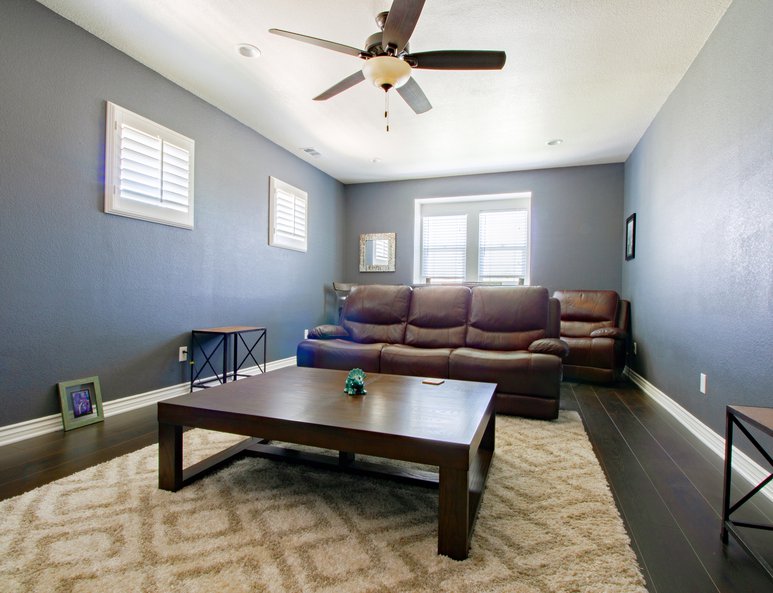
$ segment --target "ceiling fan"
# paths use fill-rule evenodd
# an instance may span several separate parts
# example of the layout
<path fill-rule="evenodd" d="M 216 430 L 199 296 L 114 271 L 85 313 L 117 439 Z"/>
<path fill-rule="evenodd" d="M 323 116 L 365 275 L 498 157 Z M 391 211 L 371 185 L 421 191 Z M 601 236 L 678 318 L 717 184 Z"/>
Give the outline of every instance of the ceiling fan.
<path fill-rule="evenodd" d="M 385 91 L 395 88 L 415 113 L 420 114 L 430 110 L 432 106 L 417 82 L 411 77 L 412 69 L 463 70 L 498 70 L 503 68 L 506 58 L 505 51 L 446 50 L 409 53 L 408 40 L 413 32 L 426 0 L 394 0 L 390 10 L 377 15 L 376 21 L 381 31 L 368 36 L 363 50 L 326 40 L 288 31 L 272 28 L 270 33 L 357 57 L 366 61 L 362 69 L 345 78 L 313 99 L 319 101 L 326 100 L 367 79 Z"/>

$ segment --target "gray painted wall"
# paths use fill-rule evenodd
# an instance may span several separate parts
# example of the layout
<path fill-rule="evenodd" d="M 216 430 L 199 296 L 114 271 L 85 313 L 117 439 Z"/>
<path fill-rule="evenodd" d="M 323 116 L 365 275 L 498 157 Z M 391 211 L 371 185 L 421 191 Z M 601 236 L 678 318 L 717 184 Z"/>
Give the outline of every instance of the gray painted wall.
<path fill-rule="evenodd" d="M 546 286 L 550 291 L 561 288 L 573 288 L 621 290 L 621 264 L 623 260 L 623 164 L 605 165 L 503 173 L 350 185 L 346 187 L 347 220 L 346 263 L 347 281 L 361 283 L 413 283 L 414 215 L 414 200 L 418 198 L 442 197 L 517 192 L 531 192 L 532 231 L 531 284 Z M 359 273 L 358 234 L 372 232 L 396 232 L 396 271 L 392 273 Z"/>
<path fill-rule="evenodd" d="M 769 1 L 735 0 L 690 68 L 636 148 L 625 167 L 625 214 L 637 213 L 636 258 L 623 266 L 623 294 L 633 301 L 633 330 L 639 351 L 632 368 L 721 435 L 726 403 L 773 406 L 773 149 L 773 15 Z M 708 396 L 699 393 L 699 375 L 702 371 L 708 375 Z"/>
<path fill-rule="evenodd" d="M 60 412 L 55 383 L 98 374 L 105 401 L 186 381 L 185 366 L 177 362 L 177 347 L 188 342 L 191 328 L 236 324 L 267 325 L 269 361 L 292 356 L 304 329 L 323 321 L 324 284 L 343 275 L 344 186 L 32 0 L 4 0 L 0 5 L 0 279 L 0 426 Z M 112 101 L 196 140 L 195 229 L 190 231 L 102 213 L 103 201 L 105 100 Z M 305 254 L 267 246 L 269 174 L 310 192 L 309 252 Z"/>

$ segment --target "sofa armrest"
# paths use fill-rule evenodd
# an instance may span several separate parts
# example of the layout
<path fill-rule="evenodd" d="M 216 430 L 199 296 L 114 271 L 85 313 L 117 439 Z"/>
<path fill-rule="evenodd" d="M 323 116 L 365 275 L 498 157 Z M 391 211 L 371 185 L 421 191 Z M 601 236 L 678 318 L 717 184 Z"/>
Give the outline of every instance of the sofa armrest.
<path fill-rule="evenodd" d="M 350 337 L 347 331 L 342 326 L 336 325 L 331 325 L 327 324 L 318 326 L 310 330 L 308 334 L 308 339 L 347 339 Z"/>
<path fill-rule="evenodd" d="M 530 345 L 527 351 L 534 353 L 552 354 L 563 359 L 569 354 L 569 345 L 563 340 L 555 338 L 545 338 L 534 341 Z"/>
<path fill-rule="evenodd" d="M 600 328 L 595 330 L 590 333 L 590 337 L 605 337 L 614 339 L 619 340 L 625 340 L 627 337 L 627 332 L 619 328 L 613 327 L 607 328 Z"/>

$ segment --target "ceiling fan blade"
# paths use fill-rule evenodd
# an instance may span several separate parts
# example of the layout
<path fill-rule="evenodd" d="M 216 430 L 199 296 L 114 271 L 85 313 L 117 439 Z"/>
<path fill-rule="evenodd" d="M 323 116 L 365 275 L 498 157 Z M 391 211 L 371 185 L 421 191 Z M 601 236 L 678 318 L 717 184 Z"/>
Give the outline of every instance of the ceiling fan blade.
<path fill-rule="evenodd" d="M 404 58 L 412 67 L 422 69 L 459 70 L 495 70 L 502 69 L 506 60 L 506 55 L 504 51 L 449 50 L 443 51 L 432 51 L 407 54 Z"/>
<path fill-rule="evenodd" d="M 382 48 L 392 47 L 396 55 L 400 53 L 404 48 L 413 32 L 426 0 L 394 0 L 390 9 L 383 29 L 382 44 Z"/>
<path fill-rule="evenodd" d="M 315 101 L 319 101 L 326 100 L 342 92 L 364 80 L 365 78 L 361 70 L 359 70 L 341 81 L 314 98 Z"/>
<path fill-rule="evenodd" d="M 279 29 L 271 28 L 268 32 L 320 47 L 357 57 L 363 57 L 363 54 L 367 55 L 367 53 L 359 49 L 334 42 L 309 36 Z"/>
<path fill-rule="evenodd" d="M 421 114 L 432 109 L 432 106 L 421 88 L 412 76 L 403 86 L 397 88 L 397 91 L 416 114 Z"/>

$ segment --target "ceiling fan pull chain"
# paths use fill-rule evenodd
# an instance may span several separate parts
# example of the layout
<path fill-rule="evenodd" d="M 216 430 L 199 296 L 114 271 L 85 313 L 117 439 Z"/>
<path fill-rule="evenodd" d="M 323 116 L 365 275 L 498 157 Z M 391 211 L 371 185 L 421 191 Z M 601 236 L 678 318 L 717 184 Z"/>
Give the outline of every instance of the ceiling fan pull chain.
<path fill-rule="evenodd" d="M 386 123 L 386 132 L 390 132 L 389 115 L 389 95 L 388 91 L 386 92 L 385 93 L 385 110 L 384 115 Z"/>

